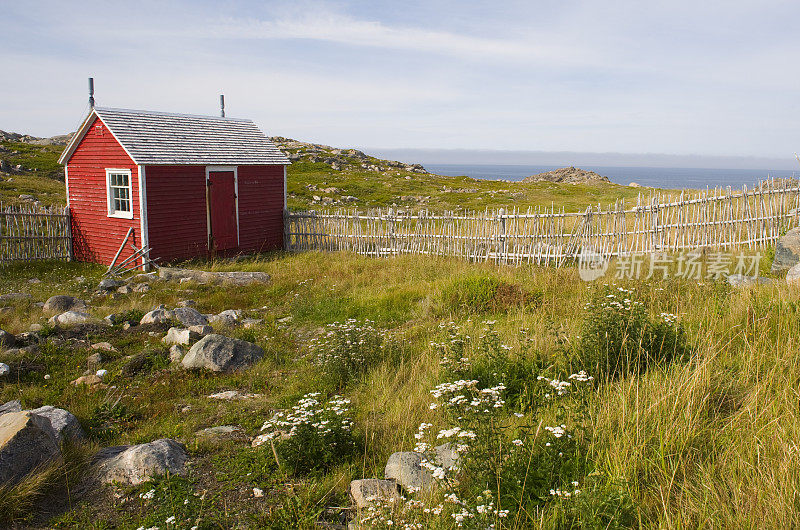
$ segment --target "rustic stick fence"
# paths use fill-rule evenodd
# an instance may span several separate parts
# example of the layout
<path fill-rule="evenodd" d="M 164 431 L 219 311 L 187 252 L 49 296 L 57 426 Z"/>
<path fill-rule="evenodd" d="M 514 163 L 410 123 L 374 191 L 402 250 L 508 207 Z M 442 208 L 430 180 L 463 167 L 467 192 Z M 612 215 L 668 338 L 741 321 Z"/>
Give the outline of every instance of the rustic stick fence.
<path fill-rule="evenodd" d="M 516 209 L 467 213 L 394 210 L 390 209 L 288 212 L 285 221 L 285 248 L 291 251 L 349 251 L 372 256 L 411 254 L 452 256 L 475 261 L 491 261 L 514 264 L 528 263 L 561 265 L 585 252 L 607 257 L 707 248 L 714 249 L 755 248 L 775 241 L 787 230 L 798 225 L 798 202 L 800 187 L 793 181 L 771 179 L 752 189 L 715 189 L 670 196 L 662 194 L 640 195 L 631 208 L 621 200 L 603 209 L 599 204 L 582 212 L 565 212 L 554 207 L 530 209 L 522 213 Z"/>
<path fill-rule="evenodd" d="M 72 242 L 69 209 L 62 207 L 45 208 L 30 206 L 0 206 L 0 262 L 41 260 L 50 259 L 70 259 L 72 255 Z"/>

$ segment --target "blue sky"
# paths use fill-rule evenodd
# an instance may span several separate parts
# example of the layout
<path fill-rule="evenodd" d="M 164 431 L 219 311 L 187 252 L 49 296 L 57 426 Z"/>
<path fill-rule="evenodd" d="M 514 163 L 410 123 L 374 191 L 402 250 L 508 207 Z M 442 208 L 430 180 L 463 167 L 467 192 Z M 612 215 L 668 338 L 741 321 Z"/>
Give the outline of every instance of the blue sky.
<path fill-rule="evenodd" d="M 241 2 L 232 1 L 196 2 L 20 2 L 1 0 L 0 65 L 4 79 L 0 86 L 0 128 L 46 136 L 73 130 L 86 110 L 86 77 L 95 76 L 99 105 L 204 114 L 217 113 L 218 93 L 225 92 L 229 115 L 252 118 L 265 132 L 339 146 L 392 149 L 410 148 L 637 153 L 766 157 L 789 169 L 798 167 L 792 153 L 800 150 L 800 31 L 800 1 L 540 1 L 491 3 L 460 1 L 390 2 L 361 1 Z"/>

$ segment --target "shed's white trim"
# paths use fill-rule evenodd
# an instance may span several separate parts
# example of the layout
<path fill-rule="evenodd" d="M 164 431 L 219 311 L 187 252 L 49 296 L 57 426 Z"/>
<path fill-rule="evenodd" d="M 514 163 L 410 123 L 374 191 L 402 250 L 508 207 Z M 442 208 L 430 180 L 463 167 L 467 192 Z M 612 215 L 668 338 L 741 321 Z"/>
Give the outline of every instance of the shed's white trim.
<path fill-rule="evenodd" d="M 146 178 L 146 168 L 142 165 L 137 166 L 138 170 L 139 201 L 140 209 L 141 248 L 146 248 L 149 244 L 148 222 L 147 211 Z M 146 256 L 141 256 L 142 264 L 144 265 L 146 261 Z"/>
<path fill-rule="evenodd" d="M 107 206 L 107 217 L 129 219 L 133 219 L 132 192 L 131 170 L 129 169 L 105 168 L 106 178 Z M 114 209 L 111 182 L 111 174 L 122 175 L 126 175 L 128 178 L 128 201 L 130 205 L 130 211 L 124 212 L 126 211 L 119 212 Z"/>
<path fill-rule="evenodd" d="M 138 162 L 114 133 L 112 129 L 107 125 L 93 107 L 66 147 L 58 161 L 59 164 L 66 165 L 80 143 L 87 133 L 93 121 L 93 117 L 98 119 L 103 125 L 107 131 L 109 131 L 113 138 L 131 159 L 136 165 Z"/>
<path fill-rule="evenodd" d="M 237 238 L 237 248 L 240 244 L 239 211 L 238 182 L 238 166 L 206 166 L 205 170 L 206 176 L 207 232 L 208 230 L 208 247 L 211 251 L 211 239 L 212 235 L 211 226 L 211 206 L 210 197 L 208 193 L 210 176 L 210 172 L 233 172 L 234 176 L 235 211 Z"/>
<path fill-rule="evenodd" d="M 64 165 L 65 182 L 66 192 L 66 197 L 67 207 L 71 206 L 70 205 L 69 181 L 68 170 L 68 166 Z"/>

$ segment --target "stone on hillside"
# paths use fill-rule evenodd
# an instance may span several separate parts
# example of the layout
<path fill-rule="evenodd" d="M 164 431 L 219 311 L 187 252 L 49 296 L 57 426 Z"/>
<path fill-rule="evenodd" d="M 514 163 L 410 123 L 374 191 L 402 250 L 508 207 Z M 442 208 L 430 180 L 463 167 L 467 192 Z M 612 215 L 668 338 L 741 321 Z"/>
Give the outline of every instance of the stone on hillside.
<path fill-rule="evenodd" d="M 242 428 L 237 426 L 224 425 L 222 426 L 217 426 L 204 429 L 195 433 L 198 438 L 214 443 L 218 443 L 230 441 L 245 442 L 250 442 L 250 438 Z"/>
<path fill-rule="evenodd" d="M 101 342 L 97 343 L 91 344 L 90 348 L 94 350 L 100 350 L 112 352 L 118 351 L 108 342 Z"/>
<path fill-rule="evenodd" d="M 10 366 L 4 363 L 0 363 L 0 377 L 4 377 L 10 373 Z"/>
<path fill-rule="evenodd" d="M 9 348 L 14 347 L 16 343 L 15 336 L 12 334 L 0 329 L 0 347 Z"/>
<path fill-rule="evenodd" d="M 87 357 L 87 369 L 91 372 L 95 372 L 103 361 L 102 353 L 98 351 L 92 354 Z"/>
<path fill-rule="evenodd" d="M 162 339 L 162 342 L 169 345 L 178 344 L 183 345 L 187 345 L 199 339 L 200 335 L 189 330 L 190 329 L 183 328 L 171 327 L 168 331 L 167 335 Z"/>
<path fill-rule="evenodd" d="M 98 290 L 103 291 L 113 291 L 124 285 L 124 282 L 111 278 L 107 278 L 100 281 L 98 285 Z"/>
<path fill-rule="evenodd" d="M 56 295 L 51 297 L 44 303 L 43 310 L 50 312 L 54 312 L 61 313 L 75 309 L 76 310 L 82 310 L 86 308 L 86 305 L 84 301 L 68 295 Z"/>
<path fill-rule="evenodd" d="M 233 372 L 248 367 L 262 358 L 264 351 L 258 346 L 249 342 L 216 334 L 210 334 L 194 344 L 182 361 L 184 367 L 190 369 L 206 369 L 217 372 Z"/>
<path fill-rule="evenodd" d="M 122 285 L 116 289 L 116 292 L 124 295 L 129 294 L 133 292 L 133 288 L 131 286 L 127 285 Z"/>
<path fill-rule="evenodd" d="M 758 285 L 765 285 L 771 283 L 771 278 L 747 276 L 740 274 L 732 274 L 727 277 L 727 282 L 734 287 L 744 287 Z"/>
<path fill-rule="evenodd" d="M 209 322 L 213 325 L 227 327 L 235 326 L 238 322 L 241 317 L 241 310 L 226 310 L 219 313 L 220 314 L 213 315 L 209 318 Z"/>
<path fill-rule="evenodd" d="M 256 327 L 262 324 L 263 323 L 263 319 L 246 318 L 241 321 L 242 325 L 245 329 L 251 329 Z"/>
<path fill-rule="evenodd" d="M 89 323 L 95 320 L 92 316 L 87 313 L 76 311 L 68 311 L 54 316 L 49 319 L 49 323 L 54 326 L 59 325 L 66 326 Z"/>
<path fill-rule="evenodd" d="M 270 281 L 270 276 L 262 272 L 213 272 L 187 269 L 183 269 L 163 267 L 159 269 L 159 276 L 163 279 L 169 281 L 179 281 L 188 280 L 195 281 L 199 283 L 230 283 L 239 286 L 244 286 L 256 283 L 265 283 Z"/>
<path fill-rule="evenodd" d="M 18 412 L 22 411 L 21 401 L 17 400 L 12 400 L 0 405 L 0 415 L 12 412 Z"/>
<path fill-rule="evenodd" d="M 781 236 L 776 245 L 774 258 L 772 263 L 771 272 L 775 273 L 779 273 L 787 271 L 792 267 L 800 262 L 800 227 L 789 230 L 782 238 Z"/>
<path fill-rule="evenodd" d="M 140 324 L 155 324 L 168 323 L 172 321 L 174 317 L 174 313 L 171 311 L 164 308 L 157 308 L 145 314 L 140 321 Z"/>
<path fill-rule="evenodd" d="M 190 307 L 179 307 L 173 310 L 174 317 L 182 324 L 187 327 L 207 325 L 209 323 L 207 318 L 201 313 L 195 309 Z"/>
<path fill-rule="evenodd" d="M 133 292 L 138 293 L 145 293 L 150 291 L 151 289 L 150 285 L 146 283 L 139 283 L 132 286 L 134 287 L 131 288 Z"/>
<path fill-rule="evenodd" d="M 121 446 L 105 448 L 98 452 L 95 458 L 98 478 L 103 484 L 117 483 L 125 485 L 138 485 L 157 476 L 169 474 L 182 476 L 186 474 L 187 453 L 183 445 L 173 439 L 160 439 L 149 443 L 131 446 Z"/>
<path fill-rule="evenodd" d="M 29 327 L 29 331 L 32 332 L 38 333 L 38 332 L 42 331 L 43 327 L 41 324 L 36 323 L 32 323 Z"/>
<path fill-rule="evenodd" d="M 179 363 L 186 354 L 186 350 L 181 344 L 175 344 L 170 347 L 169 354 L 170 362 L 175 363 Z"/>
<path fill-rule="evenodd" d="M 385 467 L 385 478 L 394 480 L 405 488 L 428 489 L 433 481 L 433 476 L 431 471 L 421 466 L 421 464 L 424 460 L 424 456 L 416 452 L 395 452 L 389 458 Z"/>
<path fill-rule="evenodd" d="M 90 374 L 79 377 L 71 382 L 72 385 L 80 387 L 84 385 L 88 387 L 92 390 L 101 389 L 107 388 L 107 385 L 103 383 L 103 379 L 95 374 Z"/>
<path fill-rule="evenodd" d="M 50 406 L 44 406 L 28 411 L 37 415 L 45 417 L 49 420 L 59 442 L 66 439 L 77 440 L 85 439 L 85 434 L 77 418 L 67 410 Z"/>
<path fill-rule="evenodd" d="M 787 273 L 786 278 L 786 282 L 792 282 L 800 280 L 800 263 L 791 267 Z"/>
<path fill-rule="evenodd" d="M 195 307 L 197 303 L 193 300 L 183 300 L 178 302 L 178 306 L 181 307 Z"/>
<path fill-rule="evenodd" d="M 0 296 L 0 303 L 13 302 L 28 301 L 32 301 L 33 299 L 32 295 L 25 293 L 7 293 Z"/>
<path fill-rule="evenodd" d="M 17 481 L 39 466 L 59 457 L 60 451 L 56 434 L 48 418 L 34 414 L 29 411 L 11 412 L 0 416 L 0 484 Z"/>
<path fill-rule="evenodd" d="M 435 455 L 434 458 L 434 463 L 448 471 L 458 464 L 459 455 L 452 443 L 444 443 L 434 448 Z"/>
<path fill-rule="evenodd" d="M 368 507 L 373 504 L 375 500 L 380 500 L 386 502 L 394 502 L 400 500 L 400 496 L 397 483 L 393 480 L 384 480 L 371 478 L 367 479 L 353 480 L 350 484 L 350 495 L 354 503 L 358 509 L 363 509 Z"/>
<path fill-rule="evenodd" d="M 196 326 L 189 326 L 188 329 L 192 332 L 196 333 L 202 337 L 207 335 L 213 333 L 213 328 L 209 325 L 200 325 Z"/>
<path fill-rule="evenodd" d="M 254 399 L 263 397 L 263 394 L 247 393 L 242 393 L 238 391 L 232 390 L 228 390 L 209 395 L 208 397 L 211 399 L 223 400 L 227 401 L 238 400 Z"/>

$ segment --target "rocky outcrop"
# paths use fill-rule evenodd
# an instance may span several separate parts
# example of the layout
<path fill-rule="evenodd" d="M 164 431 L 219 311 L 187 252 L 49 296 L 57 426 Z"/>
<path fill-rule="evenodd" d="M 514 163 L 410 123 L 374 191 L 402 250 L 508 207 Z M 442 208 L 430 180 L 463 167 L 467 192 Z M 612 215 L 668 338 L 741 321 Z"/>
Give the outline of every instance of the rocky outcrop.
<path fill-rule="evenodd" d="M 528 183 L 544 181 L 558 183 L 578 184 L 585 183 L 610 182 L 608 178 L 600 175 L 594 172 L 588 171 L 573 167 L 566 167 L 542 173 L 525 178 L 520 182 Z"/>
<path fill-rule="evenodd" d="M 398 501 L 400 497 L 397 483 L 393 480 L 384 480 L 372 478 L 366 479 L 353 480 L 350 484 L 349 493 L 353 502 L 358 509 L 363 509 L 368 507 L 373 504 L 376 500 L 387 501 Z"/>
<path fill-rule="evenodd" d="M 39 466 L 47 463 L 59 457 L 60 453 L 57 436 L 48 418 L 33 413 L 28 411 L 4 413 L 0 418 L 0 484 L 18 481 Z"/>
<path fill-rule="evenodd" d="M 86 303 L 82 300 L 76 299 L 75 297 L 67 295 L 56 295 L 49 298 L 45 303 L 43 307 L 44 311 L 56 313 L 61 313 L 73 310 L 86 310 Z"/>
<path fill-rule="evenodd" d="M 175 317 L 173 311 L 169 310 L 162 306 L 147 313 L 141 318 L 140 325 L 149 324 L 157 324 L 170 323 Z"/>
<path fill-rule="evenodd" d="M 159 269 L 159 277 L 167 281 L 174 281 L 189 280 L 204 284 L 208 283 L 211 284 L 226 283 L 238 286 L 245 286 L 257 283 L 265 283 L 269 282 L 271 278 L 268 274 L 261 272 L 235 271 L 229 272 L 217 272 L 163 267 Z"/>
<path fill-rule="evenodd" d="M 204 315 L 192 307 L 179 307 L 172 310 L 175 319 L 179 321 L 184 327 L 203 326 L 209 323 L 205 315 Z"/>
<path fill-rule="evenodd" d="M 389 458 L 385 467 L 385 478 L 392 479 L 405 488 L 420 489 L 427 489 L 433 481 L 433 477 L 431 471 L 421 466 L 425 458 L 422 454 L 415 452 L 395 452 Z"/>
<path fill-rule="evenodd" d="M 787 232 L 784 236 L 779 239 L 776 245 L 774 258 L 772 263 L 771 272 L 776 273 L 782 273 L 786 272 L 792 267 L 800 262 L 800 228 L 793 228 Z"/>
<path fill-rule="evenodd" d="M 91 323 L 97 321 L 90 314 L 79 311 L 68 311 L 54 316 L 49 319 L 49 324 L 56 326 L 69 326 L 73 325 Z"/>
<path fill-rule="evenodd" d="M 39 416 L 43 416 L 49 420 L 59 442 L 69 439 L 75 441 L 85 439 L 85 434 L 77 418 L 67 410 L 50 406 L 44 406 L 36 409 L 32 409 L 28 411 Z"/>
<path fill-rule="evenodd" d="M 248 367 L 263 358 L 264 352 L 259 346 L 249 342 L 211 333 L 193 345 L 182 361 L 183 366 L 188 369 L 204 369 L 216 372 L 234 372 Z"/>
<path fill-rule="evenodd" d="M 117 483 L 125 485 L 138 485 L 157 476 L 169 474 L 182 476 L 186 474 L 186 463 L 188 459 L 188 455 L 183 445 L 173 439 L 160 439 L 149 443 L 131 446 L 119 446 L 106 448 L 97 453 L 95 461 L 97 477 L 103 484 Z"/>

